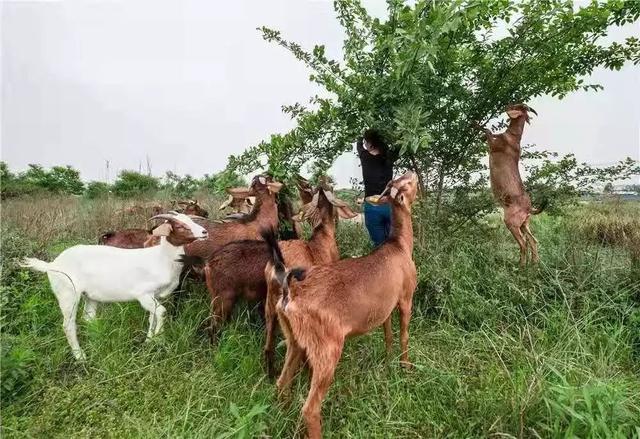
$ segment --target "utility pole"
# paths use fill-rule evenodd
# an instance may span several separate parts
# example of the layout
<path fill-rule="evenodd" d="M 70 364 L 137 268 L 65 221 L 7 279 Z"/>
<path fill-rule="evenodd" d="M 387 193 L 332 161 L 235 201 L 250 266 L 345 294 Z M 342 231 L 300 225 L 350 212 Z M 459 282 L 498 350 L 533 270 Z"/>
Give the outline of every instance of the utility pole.
<path fill-rule="evenodd" d="M 110 162 L 107 158 L 105 161 L 105 180 L 107 184 L 110 184 L 110 171 L 109 173 L 110 166 Z"/>

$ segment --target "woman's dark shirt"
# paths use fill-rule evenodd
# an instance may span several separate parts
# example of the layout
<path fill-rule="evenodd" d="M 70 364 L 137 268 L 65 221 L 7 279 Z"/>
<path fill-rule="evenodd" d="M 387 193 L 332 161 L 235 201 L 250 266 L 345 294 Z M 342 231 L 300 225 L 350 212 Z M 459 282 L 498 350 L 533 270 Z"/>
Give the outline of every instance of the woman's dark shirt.
<path fill-rule="evenodd" d="M 363 175 L 363 180 L 365 188 L 365 196 L 378 195 L 383 192 L 387 184 L 393 177 L 393 165 L 398 155 L 396 151 L 389 148 L 387 154 L 371 155 L 363 146 L 363 140 L 359 139 L 357 143 L 357 151 L 361 162 Z"/>

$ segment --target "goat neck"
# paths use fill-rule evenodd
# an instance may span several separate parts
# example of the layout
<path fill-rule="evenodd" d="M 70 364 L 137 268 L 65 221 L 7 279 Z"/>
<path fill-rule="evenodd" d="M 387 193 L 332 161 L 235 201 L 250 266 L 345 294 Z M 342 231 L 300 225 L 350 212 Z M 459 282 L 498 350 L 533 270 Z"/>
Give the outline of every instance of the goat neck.
<path fill-rule="evenodd" d="M 516 141 L 516 145 L 518 146 L 520 145 L 520 141 L 522 137 L 524 129 L 524 126 L 526 122 L 526 115 L 522 115 L 509 121 L 509 125 L 506 131 L 508 135 L 515 137 Z"/>
<path fill-rule="evenodd" d="M 336 261 L 339 259 L 339 254 L 335 238 L 336 230 L 335 221 L 331 215 L 325 215 L 321 223 L 314 228 L 312 235 L 308 243 L 309 248 L 314 258 L 315 264 L 321 264 Z"/>
<path fill-rule="evenodd" d="M 179 243 L 172 242 L 173 240 L 171 236 L 166 237 L 161 235 L 160 239 L 160 243 L 159 247 L 160 247 L 162 253 L 166 254 L 170 257 L 179 256 L 185 254 L 184 247 L 184 243 Z"/>
<path fill-rule="evenodd" d="M 275 194 L 265 193 L 261 193 L 256 197 L 256 201 L 253 210 L 256 214 L 256 218 L 261 227 L 264 228 L 277 227 L 278 221 L 278 210 L 275 198 Z"/>
<path fill-rule="evenodd" d="M 401 249 L 411 256 L 413 251 L 413 237 L 412 218 L 410 210 L 406 206 L 393 203 L 392 208 L 391 229 L 388 242 L 397 244 Z"/>

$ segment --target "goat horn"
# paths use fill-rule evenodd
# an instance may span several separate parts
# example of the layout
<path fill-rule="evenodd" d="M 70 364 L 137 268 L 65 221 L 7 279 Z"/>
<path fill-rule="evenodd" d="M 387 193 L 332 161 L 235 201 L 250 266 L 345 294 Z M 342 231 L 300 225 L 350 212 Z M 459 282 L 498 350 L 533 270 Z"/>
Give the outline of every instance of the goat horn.
<path fill-rule="evenodd" d="M 219 210 L 222 210 L 229 206 L 233 201 L 234 199 L 233 195 L 229 195 L 228 199 L 223 203 L 220 205 Z"/>
<path fill-rule="evenodd" d="M 538 115 L 538 113 L 532 108 L 528 106 L 527 105 L 528 110 L 535 114 L 537 117 Z"/>
<path fill-rule="evenodd" d="M 174 215 L 168 214 L 164 213 L 166 214 L 161 214 L 153 216 L 150 220 L 154 220 L 161 219 L 171 220 L 175 219 Z"/>
<path fill-rule="evenodd" d="M 201 216 L 195 215 L 189 215 L 190 218 L 193 219 L 203 220 L 207 220 L 208 219 Z"/>

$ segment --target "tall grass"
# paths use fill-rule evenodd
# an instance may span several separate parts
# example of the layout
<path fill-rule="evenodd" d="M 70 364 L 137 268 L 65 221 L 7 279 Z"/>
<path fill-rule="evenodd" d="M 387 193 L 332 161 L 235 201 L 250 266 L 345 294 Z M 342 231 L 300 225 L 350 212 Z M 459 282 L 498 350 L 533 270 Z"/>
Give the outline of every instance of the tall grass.
<path fill-rule="evenodd" d="M 381 330 L 348 342 L 323 410 L 326 437 L 640 437 L 640 284 L 625 240 L 598 240 L 586 225 L 597 211 L 603 228 L 621 221 L 616 207 L 588 205 L 561 217 L 536 216 L 533 227 L 541 245 L 541 266 L 520 271 L 517 267 L 517 248 L 506 230 L 498 224 L 472 225 L 448 234 L 420 219 L 427 215 L 418 207 L 415 217 L 415 257 L 419 279 L 410 331 L 410 355 L 417 368 L 406 374 L 398 365 L 399 348 L 387 360 Z M 32 253 L 49 259 L 74 242 L 95 242 L 98 232 L 114 227 L 144 225 L 144 218 L 114 217 L 112 201 L 92 202 L 76 199 L 15 200 L 3 205 L 1 318 L 2 344 L 2 434 L 7 437 L 37 436 L 184 437 L 292 437 L 304 435 L 299 413 L 309 384 L 305 373 L 296 383 L 291 401 L 279 401 L 261 365 L 262 323 L 253 306 L 241 306 L 213 349 L 200 329 L 208 311 L 206 290 L 200 285 L 187 283 L 162 336 L 150 343 L 144 342 L 147 319 L 138 304 L 103 304 L 96 322 L 80 324 L 80 341 L 89 358 L 85 365 L 74 363 L 62 331 L 60 312 L 44 276 L 15 268 L 14 259 Z M 364 229 L 347 225 L 339 227 L 339 245 L 343 258 L 365 254 L 370 248 Z M 631 219 L 639 206 L 625 205 Z M 216 200 L 204 200 L 211 212 Z"/>

